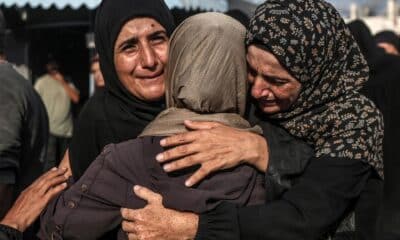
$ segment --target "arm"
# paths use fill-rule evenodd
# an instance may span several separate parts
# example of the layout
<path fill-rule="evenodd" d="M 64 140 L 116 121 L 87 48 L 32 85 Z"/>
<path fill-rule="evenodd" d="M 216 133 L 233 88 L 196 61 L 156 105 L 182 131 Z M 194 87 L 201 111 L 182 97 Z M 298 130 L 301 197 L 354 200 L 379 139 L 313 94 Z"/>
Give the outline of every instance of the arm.
<path fill-rule="evenodd" d="M 201 215 L 199 219 L 199 227 L 196 239 L 220 239 L 232 229 L 240 228 L 240 239 L 259 239 L 261 236 L 266 239 L 315 239 L 328 232 L 338 223 L 359 195 L 372 171 L 369 165 L 357 160 L 333 158 L 313 159 L 298 183 L 285 193 L 282 198 L 265 205 L 237 208 L 232 205 L 223 204 L 214 211 Z"/>
<path fill-rule="evenodd" d="M 360 161 L 345 159 L 328 159 L 313 159 L 298 183 L 284 194 L 282 198 L 264 205 L 251 206 L 239 208 L 232 204 L 226 203 L 222 204 L 212 211 L 200 215 L 197 222 L 195 214 L 183 213 L 164 208 L 161 204 L 153 204 L 153 210 L 144 209 L 134 210 L 124 209 L 122 213 L 124 219 L 123 228 L 129 235 L 130 239 L 135 239 L 139 236 L 146 236 L 149 232 L 153 231 L 160 235 L 167 235 L 174 239 L 259 239 L 277 239 L 281 240 L 302 239 L 315 239 L 328 232 L 342 219 L 359 195 L 372 171 L 370 166 Z M 197 232 L 195 236 L 188 229 L 197 228 Z M 134 190 L 136 194 L 143 198 L 147 197 Z M 170 224 L 168 229 L 154 226 L 163 226 Z M 171 225 L 171 219 L 180 219 Z M 185 226 L 179 225 L 181 221 L 186 222 Z M 149 231 L 149 224 L 153 227 Z"/>
<path fill-rule="evenodd" d="M 165 171 L 170 172 L 198 164 L 202 165 L 186 182 L 186 186 L 193 186 L 211 173 L 220 170 L 231 168 L 244 163 L 251 165 L 258 169 L 259 171 L 266 172 L 269 159 L 269 149 L 267 140 L 263 137 L 253 133 L 242 131 L 213 122 L 199 122 L 185 121 L 186 127 L 195 131 L 175 135 L 164 139 L 159 143 L 164 147 L 175 147 L 156 156 L 159 162 L 166 163 L 164 166 Z"/>
<path fill-rule="evenodd" d="M 40 177 L 26 189 L 22 192 L 4 218 L 0 222 L 0 224 L 13 228 L 21 232 L 25 231 L 26 228 L 31 225 L 50 200 L 67 186 L 65 182 L 66 178 L 64 177 L 65 169 L 58 169 L 54 168 L 49 171 Z"/>
<path fill-rule="evenodd" d="M 59 73 L 57 73 L 53 75 L 54 78 L 59 81 L 64 88 L 66 92 L 70 98 L 73 103 L 78 103 L 80 98 L 79 93 L 76 89 L 71 86 L 65 81 L 64 76 Z"/>

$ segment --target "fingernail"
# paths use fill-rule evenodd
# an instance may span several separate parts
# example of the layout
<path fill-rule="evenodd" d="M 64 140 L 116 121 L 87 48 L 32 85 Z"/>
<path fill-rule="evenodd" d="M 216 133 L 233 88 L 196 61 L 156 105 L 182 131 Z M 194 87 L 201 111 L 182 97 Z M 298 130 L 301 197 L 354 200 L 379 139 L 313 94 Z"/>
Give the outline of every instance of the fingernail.
<path fill-rule="evenodd" d="M 165 171 L 169 171 L 171 168 L 172 167 L 168 164 L 167 164 L 163 166 L 163 168 Z"/>
<path fill-rule="evenodd" d="M 161 153 L 157 155 L 156 158 L 157 161 L 162 161 L 164 158 L 163 154 Z"/>
<path fill-rule="evenodd" d="M 163 138 L 160 142 L 160 145 L 163 146 L 166 144 L 166 140 L 164 139 Z"/>
<path fill-rule="evenodd" d="M 57 170 L 57 167 L 54 167 L 50 170 L 54 171 Z"/>
<path fill-rule="evenodd" d="M 191 181 L 187 180 L 186 182 L 185 180 L 185 186 L 187 187 L 191 187 L 192 184 Z"/>
<path fill-rule="evenodd" d="M 63 185 L 61 186 L 66 187 L 67 185 L 67 183 L 65 182 L 61 184 Z"/>
<path fill-rule="evenodd" d="M 190 120 L 184 120 L 184 122 L 189 124 L 193 122 Z"/>
<path fill-rule="evenodd" d="M 134 191 L 136 191 L 140 190 L 140 186 L 136 185 L 134 187 Z"/>

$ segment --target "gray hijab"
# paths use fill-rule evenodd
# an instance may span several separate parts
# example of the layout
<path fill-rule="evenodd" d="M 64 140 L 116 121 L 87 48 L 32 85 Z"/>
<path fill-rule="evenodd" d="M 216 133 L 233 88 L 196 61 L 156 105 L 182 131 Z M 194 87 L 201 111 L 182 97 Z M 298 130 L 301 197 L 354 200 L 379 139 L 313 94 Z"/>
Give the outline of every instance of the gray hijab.
<path fill-rule="evenodd" d="M 214 121 L 243 130 L 261 133 L 260 127 L 251 128 L 250 124 L 242 117 L 245 111 L 247 85 L 246 87 L 247 71 L 244 41 L 245 29 L 241 24 L 232 18 L 220 13 L 202 13 L 189 18 L 177 27 L 170 40 L 169 59 L 167 68 L 166 93 L 167 110 L 160 113 L 153 122 L 148 125 L 140 136 L 167 136 L 188 131 L 183 124 L 183 120 L 204 121 Z"/>

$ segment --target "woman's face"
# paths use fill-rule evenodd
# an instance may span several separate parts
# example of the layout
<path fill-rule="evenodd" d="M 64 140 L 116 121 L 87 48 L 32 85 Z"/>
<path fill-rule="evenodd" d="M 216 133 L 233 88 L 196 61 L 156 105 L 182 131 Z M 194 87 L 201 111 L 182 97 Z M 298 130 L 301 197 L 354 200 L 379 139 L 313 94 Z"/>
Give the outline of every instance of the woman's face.
<path fill-rule="evenodd" d="M 165 72 L 165 68 L 168 57 L 168 37 L 165 28 L 160 25 L 157 21 L 151 18 L 136 18 L 127 22 L 122 28 L 115 43 L 114 50 L 114 61 L 115 69 L 119 79 L 127 90 L 132 94 L 138 98 L 145 101 L 157 101 L 163 98 L 165 90 L 164 84 Z"/>
<path fill-rule="evenodd" d="M 294 78 L 290 73 L 283 68 L 276 57 L 272 54 L 253 45 L 248 46 L 247 58 L 248 66 L 248 79 L 251 85 L 251 94 L 257 101 L 260 109 L 267 114 L 272 114 L 285 111 L 297 100 L 301 90 L 301 83 Z"/>

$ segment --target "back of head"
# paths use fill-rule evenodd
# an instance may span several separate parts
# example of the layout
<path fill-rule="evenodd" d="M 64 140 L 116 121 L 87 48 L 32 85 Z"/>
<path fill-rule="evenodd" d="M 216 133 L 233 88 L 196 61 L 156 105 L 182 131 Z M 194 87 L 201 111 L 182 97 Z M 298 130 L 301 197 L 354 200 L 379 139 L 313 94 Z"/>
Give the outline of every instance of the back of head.
<path fill-rule="evenodd" d="M 376 34 L 375 37 L 374 37 L 377 44 L 382 43 L 387 43 L 392 45 L 396 48 L 397 52 L 400 52 L 400 40 L 396 33 L 392 31 L 386 30 L 387 31 L 382 31 Z"/>
<path fill-rule="evenodd" d="M 219 13 L 201 13 L 193 16 L 185 20 L 182 24 L 178 26 L 171 38 L 169 54 L 169 62 L 167 68 L 166 90 L 167 102 L 167 107 L 171 107 L 184 108 L 201 114 L 216 113 L 236 113 L 243 114 L 244 112 L 246 97 L 246 65 L 244 39 L 245 35 L 245 29 L 242 24 L 227 15 Z"/>
<path fill-rule="evenodd" d="M 47 73 L 52 74 L 58 72 L 59 72 L 60 68 L 59 70 L 59 66 L 57 62 L 53 60 L 50 60 L 46 65 L 46 69 Z"/>
<path fill-rule="evenodd" d="M 0 11 L 0 55 L 4 54 L 5 45 L 5 39 L 6 25 L 5 18 L 1 10 Z"/>

